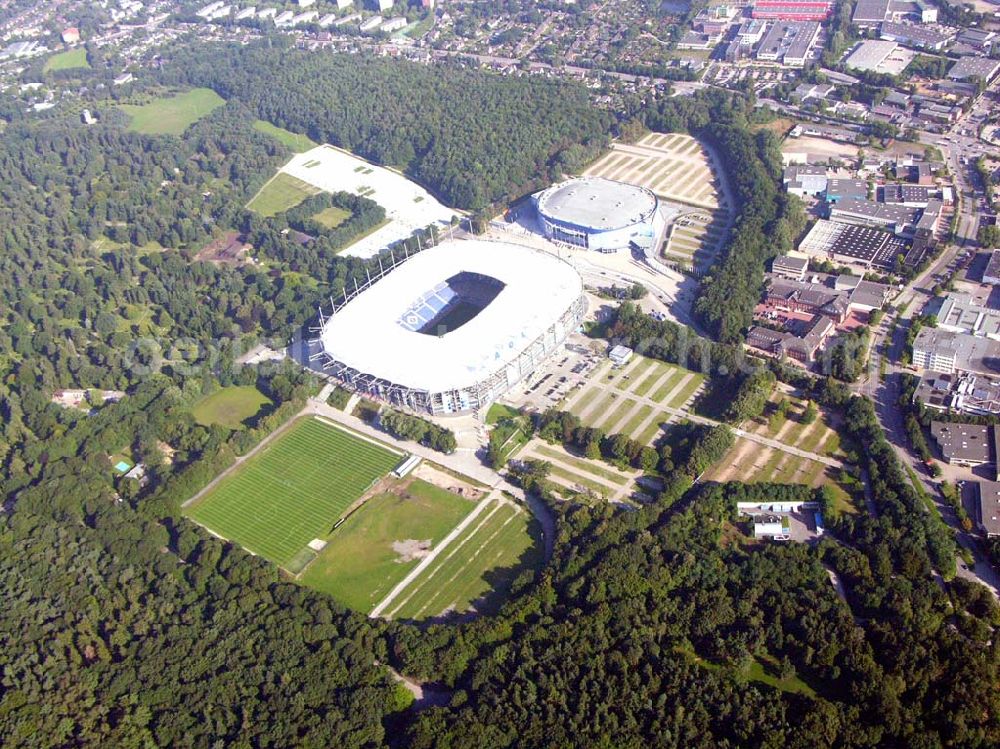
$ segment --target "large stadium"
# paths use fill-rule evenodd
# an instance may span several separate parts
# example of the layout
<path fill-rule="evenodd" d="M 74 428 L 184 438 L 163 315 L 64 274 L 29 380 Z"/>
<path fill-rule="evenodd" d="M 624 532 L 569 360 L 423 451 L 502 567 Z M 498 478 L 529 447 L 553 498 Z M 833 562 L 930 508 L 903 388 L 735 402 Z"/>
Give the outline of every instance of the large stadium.
<path fill-rule="evenodd" d="M 659 210 L 659 200 L 653 192 L 646 188 L 598 177 L 583 177 L 570 179 L 552 186 L 533 197 L 544 235 L 552 240 L 606 253 L 614 252 L 634 246 L 643 249 L 656 245 L 662 236 L 666 224 Z"/>
<path fill-rule="evenodd" d="M 568 263 L 541 251 L 509 243 L 465 240 L 445 242 L 415 255 L 359 293 L 322 322 L 320 338 L 327 371 L 354 390 L 410 409 L 438 415 L 469 412 L 488 405 L 530 374 L 580 324 L 587 307 L 580 276 Z"/>

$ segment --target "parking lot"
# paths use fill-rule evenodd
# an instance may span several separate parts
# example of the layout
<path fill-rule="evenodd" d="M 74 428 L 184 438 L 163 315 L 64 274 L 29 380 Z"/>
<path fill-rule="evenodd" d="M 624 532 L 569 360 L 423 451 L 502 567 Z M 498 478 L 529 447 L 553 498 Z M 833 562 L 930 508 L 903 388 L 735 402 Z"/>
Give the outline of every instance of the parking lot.
<path fill-rule="evenodd" d="M 506 396 L 504 400 L 519 408 L 524 408 L 530 411 L 543 411 L 558 404 L 574 391 L 585 383 L 595 368 L 606 359 L 605 346 L 578 333 L 570 335 L 560 352 L 554 355 L 525 383 L 519 388 Z"/>

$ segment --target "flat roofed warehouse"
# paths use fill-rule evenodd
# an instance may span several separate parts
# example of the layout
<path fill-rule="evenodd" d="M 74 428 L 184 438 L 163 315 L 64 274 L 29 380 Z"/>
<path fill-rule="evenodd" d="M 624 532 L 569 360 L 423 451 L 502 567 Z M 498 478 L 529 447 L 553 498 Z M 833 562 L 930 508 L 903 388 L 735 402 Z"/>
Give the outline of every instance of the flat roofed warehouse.
<path fill-rule="evenodd" d="M 884 40 L 867 40 L 861 42 L 850 54 L 845 61 L 846 67 L 857 70 L 868 71 L 875 71 L 896 49 L 898 45 L 896 42 Z"/>
<path fill-rule="evenodd" d="M 570 179 L 552 186 L 534 197 L 535 203 L 545 236 L 556 241 L 606 252 L 613 252 L 635 244 L 644 248 L 653 245 L 662 234 L 665 222 L 659 210 L 659 200 L 649 189 L 598 177 L 583 177 Z"/>
<path fill-rule="evenodd" d="M 994 59 L 966 56 L 959 59 L 948 72 L 947 77 L 953 80 L 964 80 L 972 78 L 980 78 L 987 84 L 995 77 L 1000 67 L 1000 61 Z"/>
<path fill-rule="evenodd" d="M 889 232 L 853 224 L 843 223 L 819 219 L 799 245 L 799 251 L 811 255 L 869 267 L 892 268 L 898 256 L 907 254 L 907 247 L 905 242 Z"/>
<path fill-rule="evenodd" d="M 946 462 L 953 464 L 972 466 L 980 465 L 990 462 L 992 458 L 991 435 L 995 427 L 983 425 L 962 424 L 934 421 L 931 424 L 931 433 L 938 445 Z"/>
<path fill-rule="evenodd" d="M 438 414 L 461 413 L 483 408 L 526 377 L 579 325 L 587 306 L 581 278 L 572 266 L 549 253 L 509 243 L 470 240 L 447 242 L 419 253 L 356 295 L 324 322 L 320 337 L 329 372 L 359 392 L 416 410 Z"/>

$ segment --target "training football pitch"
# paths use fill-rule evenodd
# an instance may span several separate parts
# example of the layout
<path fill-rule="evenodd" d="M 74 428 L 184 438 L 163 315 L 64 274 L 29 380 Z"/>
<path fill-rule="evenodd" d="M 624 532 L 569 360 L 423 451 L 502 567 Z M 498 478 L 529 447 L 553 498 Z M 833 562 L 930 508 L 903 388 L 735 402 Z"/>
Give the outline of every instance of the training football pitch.
<path fill-rule="evenodd" d="M 314 539 L 327 537 L 338 519 L 375 481 L 389 472 L 400 460 L 400 455 L 315 418 L 305 418 L 296 423 L 233 471 L 201 499 L 185 510 L 189 517 L 210 530 L 284 567 Z"/>

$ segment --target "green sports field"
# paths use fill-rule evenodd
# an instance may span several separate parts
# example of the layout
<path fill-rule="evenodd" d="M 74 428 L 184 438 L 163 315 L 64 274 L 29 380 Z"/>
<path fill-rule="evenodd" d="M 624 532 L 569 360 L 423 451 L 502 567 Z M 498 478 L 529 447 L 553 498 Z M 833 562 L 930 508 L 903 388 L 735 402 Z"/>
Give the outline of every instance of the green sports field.
<path fill-rule="evenodd" d="M 146 134 L 160 134 L 181 135 L 189 126 L 226 102 L 211 89 L 197 88 L 170 97 L 158 98 L 144 105 L 122 105 L 121 109 L 131 117 L 129 129 Z"/>
<path fill-rule="evenodd" d="M 43 72 L 83 68 L 89 68 L 91 67 L 87 59 L 86 49 L 80 47 L 56 54 L 49 58 L 45 63 L 43 67 Z"/>
<path fill-rule="evenodd" d="M 214 532 L 282 566 L 286 565 L 315 538 L 326 538 L 339 518 L 375 481 L 389 472 L 400 460 L 401 456 L 317 419 L 307 417 L 297 422 L 226 477 L 205 496 L 185 510 L 189 517 Z"/>
<path fill-rule="evenodd" d="M 419 562 L 419 555 L 406 553 L 406 544 L 416 541 L 429 549 L 435 547 L 475 506 L 474 502 L 416 478 L 405 487 L 372 497 L 330 536 L 328 545 L 306 569 L 299 579 L 305 585 L 329 594 L 353 609 L 367 613 L 389 593 Z"/>

